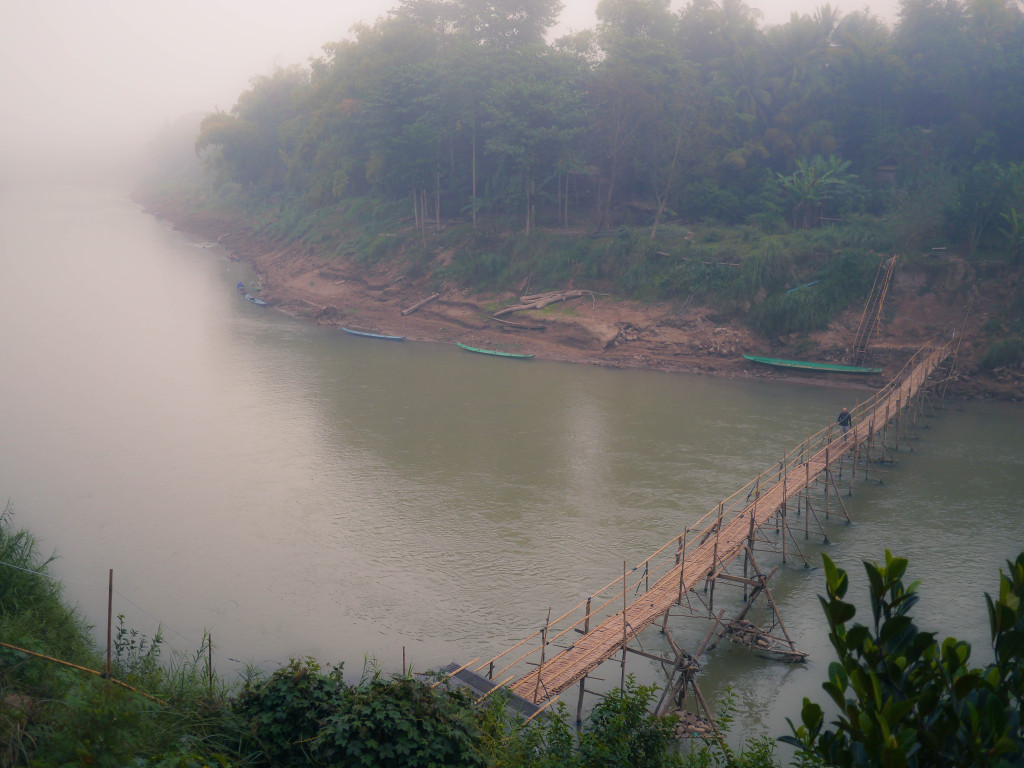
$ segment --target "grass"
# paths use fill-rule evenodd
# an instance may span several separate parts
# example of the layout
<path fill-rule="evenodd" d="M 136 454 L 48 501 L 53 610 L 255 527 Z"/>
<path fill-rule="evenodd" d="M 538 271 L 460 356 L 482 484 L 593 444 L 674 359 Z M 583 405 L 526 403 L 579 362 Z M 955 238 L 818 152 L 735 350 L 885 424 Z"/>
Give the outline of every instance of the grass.
<path fill-rule="evenodd" d="M 163 641 L 159 631 L 150 639 L 123 625 L 119 623 L 111 676 L 154 698 L 149 698 L 81 670 L 4 647 L 0 649 L 0 729 L 0 765 L 123 765 L 136 757 L 153 757 L 178 750 L 183 739 L 197 739 L 205 745 L 197 754 L 207 755 L 234 739 L 231 720 L 221 703 L 226 700 L 227 688 L 215 675 L 213 686 L 201 652 L 190 655 L 172 653 L 170 659 L 162 660 Z M 102 671 L 105 662 L 91 640 L 91 628 L 77 612 L 63 604 L 60 584 L 48 572 L 54 556 L 42 557 L 30 532 L 13 527 L 14 507 L 8 502 L 0 515 L 0 636 L 7 644 L 93 670 Z"/>

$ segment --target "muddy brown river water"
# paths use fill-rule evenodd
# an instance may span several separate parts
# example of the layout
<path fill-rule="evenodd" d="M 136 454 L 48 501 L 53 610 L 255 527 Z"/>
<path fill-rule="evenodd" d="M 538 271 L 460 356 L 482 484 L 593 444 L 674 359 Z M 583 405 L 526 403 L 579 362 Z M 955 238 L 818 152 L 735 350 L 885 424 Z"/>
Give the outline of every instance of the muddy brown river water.
<path fill-rule="evenodd" d="M 108 571 L 114 569 L 116 612 L 147 635 L 162 625 L 170 648 L 195 650 L 205 630 L 213 633 L 218 670 L 230 679 L 249 662 L 268 668 L 308 654 L 358 673 L 367 654 L 388 671 L 400 668 L 403 652 L 417 670 L 494 654 L 542 626 L 549 606 L 558 614 L 621 573 L 622 561 L 639 561 L 861 396 L 863 391 L 486 358 L 439 344 L 377 342 L 319 328 L 238 299 L 234 286 L 253 277 L 217 247 L 180 233 L 141 210 L 116 188 L 50 184 L 5 189 L 0 195 L 0 495 L 14 504 L 16 524 L 31 529 L 45 553 L 56 550 L 67 597 L 104 633 Z M 886 548 L 910 558 L 912 576 L 923 581 L 918 617 L 925 627 L 972 640 L 979 663 L 987 658 L 987 622 L 982 593 L 996 589 L 998 567 L 1024 547 L 1019 500 L 1024 492 L 1023 419 L 1019 405 L 950 402 L 930 418 L 879 483 L 858 483 L 848 504 L 853 523 L 830 523 L 828 552 L 854 574 L 853 596 L 863 595 L 860 559 L 882 559 Z M 731 687 L 737 697 L 739 733 L 780 735 L 805 694 L 824 702 L 819 686 L 831 656 L 816 594 L 824 590 L 821 570 L 788 563 L 776 578 L 775 593 L 790 633 L 811 657 L 806 665 L 784 667 L 721 645 L 707 661 L 700 682 L 711 701 Z M 679 619 L 675 635 L 693 647 L 708 629 L 704 621 Z M 657 681 L 658 669 L 640 660 L 629 668 L 645 681 Z M 642 639 L 656 653 L 666 642 L 654 629 Z M 823 547 L 819 538 L 805 548 L 816 567 Z"/>

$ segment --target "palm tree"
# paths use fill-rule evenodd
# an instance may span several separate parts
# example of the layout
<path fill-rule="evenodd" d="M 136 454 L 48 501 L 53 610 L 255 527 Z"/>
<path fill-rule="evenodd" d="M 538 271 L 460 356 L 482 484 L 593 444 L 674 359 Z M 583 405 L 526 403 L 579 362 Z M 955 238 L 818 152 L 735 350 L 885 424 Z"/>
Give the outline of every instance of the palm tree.
<path fill-rule="evenodd" d="M 795 225 L 806 229 L 822 216 L 827 202 L 842 196 L 857 177 L 847 172 L 851 161 L 845 161 L 831 155 L 826 159 L 816 155 L 809 160 L 801 159 L 797 161 L 797 169 L 793 174 L 786 176 L 777 173 L 777 186 L 789 208 Z"/>

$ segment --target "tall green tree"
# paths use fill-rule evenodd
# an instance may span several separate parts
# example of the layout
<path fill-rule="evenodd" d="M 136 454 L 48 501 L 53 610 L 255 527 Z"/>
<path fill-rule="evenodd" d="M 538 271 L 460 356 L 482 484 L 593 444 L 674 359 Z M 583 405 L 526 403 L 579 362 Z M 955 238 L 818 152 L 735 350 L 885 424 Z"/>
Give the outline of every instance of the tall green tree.
<path fill-rule="evenodd" d="M 574 62 L 557 54 L 548 54 L 543 57 L 526 56 L 513 59 L 514 69 L 492 87 L 487 94 L 486 149 L 500 160 L 492 182 L 504 188 L 503 198 L 508 211 L 518 208 L 526 235 L 533 231 L 536 212 L 536 203 L 545 186 L 576 151 L 576 142 L 586 131 L 586 112 L 580 91 L 569 77 L 554 78 L 543 76 L 557 64 L 573 69 Z M 552 205 L 556 220 L 558 210 Z"/>
<path fill-rule="evenodd" d="M 824 214 L 834 212 L 827 206 L 850 194 L 856 177 L 848 172 L 850 161 L 845 161 L 833 156 L 826 158 L 816 156 L 808 160 L 798 159 L 796 171 L 786 176 L 777 174 L 777 187 L 789 211 L 794 224 L 803 228 L 812 227 Z"/>
<path fill-rule="evenodd" d="M 308 110 L 309 73 L 301 68 L 278 69 L 273 75 L 254 78 L 251 89 L 242 94 L 230 113 L 216 112 L 202 121 L 196 144 L 197 153 L 205 156 L 209 165 L 224 179 L 247 185 L 261 185 L 269 190 L 277 190 L 283 185 L 286 165 L 282 157 L 282 150 L 297 129 L 300 116 Z"/>
<path fill-rule="evenodd" d="M 650 137 L 652 128 L 662 114 L 666 100 L 673 101 L 670 91 L 678 85 L 682 75 L 681 63 L 668 46 L 669 36 L 665 33 L 672 27 L 668 0 L 602 0 L 597 9 L 600 22 L 599 41 L 606 57 L 596 66 L 588 86 L 588 95 L 594 120 L 590 136 L 600 171 L 599 228 L 612 227 L 612 212 L 622 175 L 629 170 L 645 136 Z M 671 130 L 669 141 L 674 141 L 679 131 Z"/>

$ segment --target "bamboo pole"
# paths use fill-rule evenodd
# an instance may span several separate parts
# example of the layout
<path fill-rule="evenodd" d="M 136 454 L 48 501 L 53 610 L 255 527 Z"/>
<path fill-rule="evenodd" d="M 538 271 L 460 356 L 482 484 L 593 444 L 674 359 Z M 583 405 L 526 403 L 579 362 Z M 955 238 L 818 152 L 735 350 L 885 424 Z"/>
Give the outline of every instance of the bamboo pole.
<path fill-rule="evenodd" d="M 537 671 L 537 680 L 534 693 L 533 701 L 536 705 L 545 661 L 545 655 L 548 627 L 550 622 L 551 610 L 549 606 L 546 622 L 541 634 L 541 654 L 540 665 Z"/>
<path fill-rule="evenodd" d="M 685 528 L 680 549 L 679 561 L 680 569 L 680 575 L 678 597 L 677 603 L 681 605 L 683 596 L 684 586 L 685 564 L 685 547 L 686 537 L 688 533 L 688 528 Z"/>
<path fill-rule="evenodd" d="M 804 507 L 805 533 L 805 540 L 809 540 L 810 503 L 810 461 L 808 456 L 808 460 L 805 465 Z"/>
<path fill-rule="evenodd" d="M 449 679 L 472 664 L 480 658 L 478 656 L 470 661 L 454 670 L 431 685 L 432 689 Z"/>
<path fill-rule="evenodd" d="M 902 407 L 901 402 L 902 394 L 897 395 L 896 414 L 895 413 L 896 423 L 896 436 L 895 449 L 898 453 L 899 450 L 900 434 L 902 422 Z"/>
<path fill-rule="evenodd" d="M 167 707 L 167 703 L 149 694 L 135 688 L 121 681 L 111 677 L 102 672 L 59 659 L 4 642 L 0 641 L 0 646 L 8 648 L 37 658 L 98 676 L 106 679 L 111 683 L 118 685 L 126 689 Z"/>
<path fill-rule="evenodd" d="M 582 715 L 585 686 L 587 675 L 584 675 L 580 680 L 578 701 L 577 708 L 577 724 L 582 723 Z M 585 622 L 583 632 L 585 634 L 589 633 L 590 627 L 590 617 L 591 599 L 589 596 L 587 600 Z"/>
<path fill-rule="evenodd" d="M 111 657 L 112 635 L 112 608 L 113 586 L 113 571 L 112 567 L 109 571 L 108 602 L 107 639 L 106 648 L 106 656 L 105 677 L 109 678 L 111 675 Z"/>
<path fill-rule="evenodd" d="M 410 307 L 401 311 L 402 317 L 409 315 L 428 303 L 435 300 L 440 297 L 440 294 L 435 292 L 426 298 L 414 304 Z"/>
<path fill-rule="evenodd" d="M 623 560 L 623 608 L 622 612 L 623 624 L 621 674 L 620 690 L 624 691 L 625 683 L 626 650 L 627 640 L 627 629 L 628 625 L 626 612 L 627 610 L 627 586 L 626 581 L 627 565 L 627 561 Z"/>
<path fill-rule="evenodd" d="M 786 561 L 786 535 L 785 535 L 787 507 L 787 501 L 788 496 L 787 491 L 787 478 L 783 478 L 783 503 L 781 507 L 782 542 L 782 560 L 785 565 Z"/>
<path fill-rule="evenodd" d="M 500 688 L 504 686 L 516 676 L 513 674 L 508 677 L 504 680 L 496 684 L 490 689 L 477 698 L 475 704 L 478 705 L 489 696 Z"/>
<path fill-rule="evenodd" d="M 825 506 L 825 517 L 827 521 L 829 519 L 830 505 L 830 496 L 829 483 L 831 476 L 831 471 L 830 446 L 826 446 L 825 453 L 825 480 L 824 484 Z"/>

